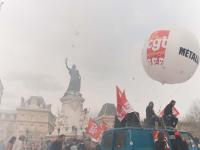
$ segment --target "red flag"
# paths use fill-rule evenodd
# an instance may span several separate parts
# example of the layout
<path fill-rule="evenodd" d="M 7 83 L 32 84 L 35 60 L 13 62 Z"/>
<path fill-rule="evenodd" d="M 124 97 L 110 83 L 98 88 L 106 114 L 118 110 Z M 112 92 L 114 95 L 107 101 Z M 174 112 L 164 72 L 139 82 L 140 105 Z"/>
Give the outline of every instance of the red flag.
<path fill-rule="evenodd" d="M 120 121 L 122 121 L 127 114 L 128 113 L 134 112 L 133 111 L 133 110 L 131 106 L 127 100 L 126 95 L 124 90 L 123 92 L 116 86 L 117 102 L 117 116 Z"/>
<path fill-rule="evenodd" d="M 99 125 L 99 126 L 103 132 L 106 131 L 109 127 L 109 125 L 104 122 L 100 124 Z"/>
<path fill-rule="evenodd" d="M 174 107 L 173 108 L 172 112 L 174 116 L 176 116 L 180 115 L 179 111 Z M 164 110 L 166 109 L 164 109 L 160 112 L 159 116 L 161 116 L 161 118 L 164 114 Z"/>
<path fill-rule="evenodd" d="M 180 115 L 179 111 L 174 107 L 173 108 L 173 115 L 176 116 Z"/>
<path fill-rule="evenodd" d="M 101 138 L 104 131 L 106 131 L 109 127 L 104 121 L 103 123 L 99 124 L 99 136 L 98 140 L 99 142 Z"/>
<path fill-rule="evenodd" d="M 86 130 L 86 133 L 91 136 L 91 139 L 96 142 L 99 142 L 104 131 L 108 129 L 108 125 L 105 123 L 101 123 L 99 126 L 94 120 L 90 119 L 88 123 L 88 126 Z"/>
<path fill-rule="evenodd" d="M 98 134 L 98 129 L 99 131 L 98 126 L 97 124 L 94 120 L 90 119 L 88 123 L 88 128 L 87 126 L 86 133 L 88 134 L 93 138 L 96 140 L 97 140 L 99 135 Z"/>

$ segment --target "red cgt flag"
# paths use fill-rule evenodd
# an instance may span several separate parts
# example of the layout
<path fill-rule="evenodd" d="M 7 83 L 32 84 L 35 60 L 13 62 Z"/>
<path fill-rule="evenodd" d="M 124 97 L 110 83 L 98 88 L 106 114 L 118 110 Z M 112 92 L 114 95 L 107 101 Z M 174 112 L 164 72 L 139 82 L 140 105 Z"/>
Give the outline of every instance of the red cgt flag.
<path fill-rule="evenodd" d="M 106 131 L 109 127 L 109 125 L 104 122 L 100 124 L 99 125 L 99 126 L 103 132 Z"/>
<path fill-rule="evenodd" d="M 90 119 L 88 123 L 88 126 L 86 130 L 86 133 L 91 136 L 92 140 L 98 142 L 99 142 L 104 131 L 108 129 L 108 125 L 106 123 L 102 123 L 98 125 L 93 119 Z"/>
<path fill-rule="evenodd" d="M 110 127 L 104 122 L 102 123 L 100 123 L 98 127 L 99 129 L 99 136 L 97 140 L 98 141 L 100 141 L 101 138 L 104 131 L 105 131 Z"/>
<path fill-rule="evenodd" d="M 96 140 L 97 138 L 98 140 L 98 135 L 99 137 L 98 132 L 98 126 L 96 122 L 92 119 L 90 119 L 88 123 L 87 130 L 86 128 L 86 133 L 90 135 L 90 136 Z"/>
<path fill-rule="evenodd" d="M 133 110 L 131 106 L 127 100 L 126 95 L 124 90 L 123 92 L 119 89 L 120 88 L 116 86 L 117 102 L 117 116 L 120 121 L 122 121 L 127 114 L 128 113 L 134 112 L 133 111 Z"/>
<path fill-rule="evenodd" d="M 176 116 L 180 115 L 179 111 L 178 111 L 174 106 L 172 112 L 174 116 Z M 160 112 L 159 116 L 161 116 L 161 118 L 164 114 L 164 109 Z"/>

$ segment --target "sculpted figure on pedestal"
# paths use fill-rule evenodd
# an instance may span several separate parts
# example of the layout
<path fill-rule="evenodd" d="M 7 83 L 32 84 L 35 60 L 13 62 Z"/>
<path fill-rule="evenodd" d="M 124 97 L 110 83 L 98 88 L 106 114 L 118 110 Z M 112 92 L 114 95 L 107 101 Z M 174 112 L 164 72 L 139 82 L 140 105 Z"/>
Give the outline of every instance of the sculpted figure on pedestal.
<path fill-rule="evenodd" d="M 80 92 L 81 82 L 81 77 L 77 68 L 76 69 L 76 65 L 72 65 L 71 69 L 68 65 L 68 63 L 67 59 L 65 60 L 66 66 L 67 70 L 68 69 L 70 77 L 70 81 L 66 92 L 65 95 L 72 94 L 78 94 Z"/>

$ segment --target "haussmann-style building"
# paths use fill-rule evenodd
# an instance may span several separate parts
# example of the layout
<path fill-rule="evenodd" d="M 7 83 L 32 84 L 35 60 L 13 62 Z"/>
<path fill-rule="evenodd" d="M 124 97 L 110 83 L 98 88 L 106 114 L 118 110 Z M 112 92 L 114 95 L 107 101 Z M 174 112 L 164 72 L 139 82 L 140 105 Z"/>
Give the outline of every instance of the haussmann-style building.
<path fill-rule="evenodd" d="M 52 133 L 54 129 L 56 117 L 52 114 L 51 109 L 51 105 L 47 105 L 42 97 L 36 96 L 32 96 L 27 100 L 21 99 L 21 105 L 15 109 L 1 108 L 0 106 L 0 130 L 2 134 L 1 139 L 8 139 L 12 136 L 16 136 L 18 137 L 22 135 L 24 135 L 28 140 L 32 140 L 34 141 L 44 137 Z"/>

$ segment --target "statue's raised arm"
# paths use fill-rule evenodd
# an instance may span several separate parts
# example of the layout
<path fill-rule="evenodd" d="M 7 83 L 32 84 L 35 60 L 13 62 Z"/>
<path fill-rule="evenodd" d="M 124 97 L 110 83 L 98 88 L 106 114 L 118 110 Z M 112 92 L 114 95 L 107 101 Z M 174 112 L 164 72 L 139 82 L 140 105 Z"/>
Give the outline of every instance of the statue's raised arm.
<path fill-rule="evenodd" d="M 76 69 L 76 65 L 72 65 L 72 67 L 71 69 L 68 65 L 68 61 L 66 58 L 65 62 L 67 70 L 68 69 L 70 77 L 70 80 L 68 88 L 66 93 L 64 94 L 73 94 L 71 93 L 75 94 L 80 92 L 81 81 L 81 77 L 77 68 Z"/>
<path fill-rule="evenodd" d="M 68 65 L 68 59 L 66 57 L 65 61 L 66 67 L 69 71 L 71 69 Z"/>

